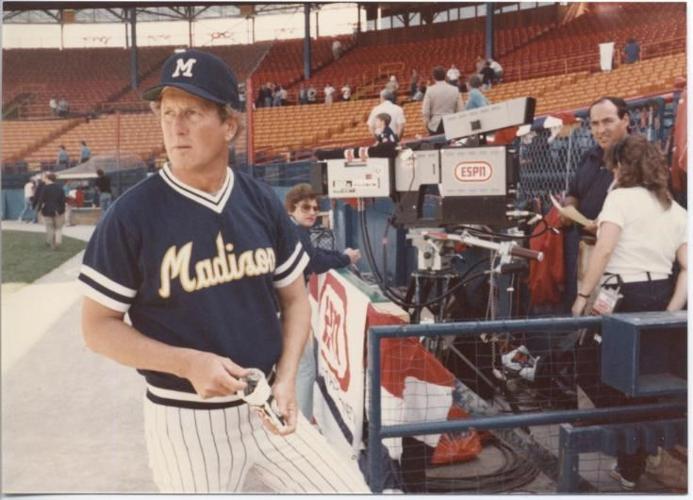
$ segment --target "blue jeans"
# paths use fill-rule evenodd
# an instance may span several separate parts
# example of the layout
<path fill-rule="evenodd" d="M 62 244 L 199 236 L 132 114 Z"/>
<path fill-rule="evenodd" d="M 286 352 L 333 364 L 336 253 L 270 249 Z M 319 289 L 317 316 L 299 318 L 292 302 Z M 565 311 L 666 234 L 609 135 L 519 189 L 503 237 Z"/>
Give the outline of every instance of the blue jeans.
<path fill-rule="evenodd" d="M 30 214 L 31 214 L 32 208 L 32 203 L 30 199 L 25 199 L 25 203 L 23 208 L 18 218 L 19 221 L 23 221 L 24 219 L 25 214 L 29 213 Z M 33 220 L 33 217 L 31 217 L 31 220 Z"/>
<path fill-rule="evenodd" d="M 99 200 L 99 204 L 100 206 L 102 211 L 102 215 L 104 214 L 110 205 L 112 201 L 112 197 L 111 193 L 100 193 Z"/>
<path fill-rule="evenodd" d="M 314 350 L 314 345 L 315 341 L 311 333 L 311 335 L 305 347 L 298 367 L 296 383 L 296 390 L 298 409 L 310 422 L 313 417 L 313 395 L 314 383 L 316 379 L 316 362 Z"/>

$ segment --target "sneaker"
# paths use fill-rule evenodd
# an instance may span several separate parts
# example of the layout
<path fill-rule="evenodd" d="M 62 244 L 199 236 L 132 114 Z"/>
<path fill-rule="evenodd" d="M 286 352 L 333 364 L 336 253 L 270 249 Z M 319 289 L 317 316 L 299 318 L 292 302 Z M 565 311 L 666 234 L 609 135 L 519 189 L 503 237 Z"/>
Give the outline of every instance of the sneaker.
<path fill-rule="evenodd" d="M 614 464 L 609 472 L 609 476 L 614 479 L 621 483 L 621 487 L 625 490 L 633 490 L 636 486 L 635 482 L 625 479 L 621 474 L 618 468 L 618 464 Z"/>

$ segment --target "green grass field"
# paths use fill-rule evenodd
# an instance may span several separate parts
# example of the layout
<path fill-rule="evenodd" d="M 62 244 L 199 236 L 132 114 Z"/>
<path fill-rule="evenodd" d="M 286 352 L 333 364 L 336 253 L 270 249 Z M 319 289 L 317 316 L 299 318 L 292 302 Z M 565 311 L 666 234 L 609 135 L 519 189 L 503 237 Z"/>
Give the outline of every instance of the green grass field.
<path fill-rule="evenodd" d="M 72 238 L 63 236 L 63 244 L 56 250 L 51 250 L 45 241 L 45 233 L 39 233 L 3 230 L 2 235 L 2 283 L 30 283 L 49 272 L 85 248 L 86 242 Z"/>

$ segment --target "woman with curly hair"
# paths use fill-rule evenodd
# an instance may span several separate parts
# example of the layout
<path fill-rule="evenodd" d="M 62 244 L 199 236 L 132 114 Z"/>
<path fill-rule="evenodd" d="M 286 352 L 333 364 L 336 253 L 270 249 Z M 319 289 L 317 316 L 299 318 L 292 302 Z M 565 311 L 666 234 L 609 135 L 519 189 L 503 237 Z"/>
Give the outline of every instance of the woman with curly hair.
<path fill-rule="evenodd" d="M 574 315 L 584 314 L 588 299 L 601 288 L 618 288 L 622 297 L 613 312 L 672 311 L 683 309 L 686 303 L 687 285 L 687 212 L 673 200 L 667 186 L 669 175 L 664 159 L 657 147 L 641 136 L 632 135 L 624 138 L 606 152 L 607 166 L 614 172 L 614 184 L 597 219 L 598 237 L 588 267 L 572 309 Z M 589 334 L 578 350 L 578 382 L 596 406 L 634 404 L 638 402 L 600 383 L 600 344 Z M 626 489 L 632 489 L 644 470 L 646 454 L 642 449 L 633 454 L 620 454 L 611 475 Z M 679 272 L 675 281 L 672 276 L 674 261 L 678 262 Z"/>

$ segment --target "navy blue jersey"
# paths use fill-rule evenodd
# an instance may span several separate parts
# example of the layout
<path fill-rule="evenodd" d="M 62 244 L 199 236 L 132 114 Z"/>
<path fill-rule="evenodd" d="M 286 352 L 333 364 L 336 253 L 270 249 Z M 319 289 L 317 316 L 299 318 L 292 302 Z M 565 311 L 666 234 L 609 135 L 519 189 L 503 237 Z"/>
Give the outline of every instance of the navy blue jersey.
<path fill-rule="evenodd" d="M 298 238 L 295 227 L 275 193 L 249 176 L 228 170 L 226 182 L 218 194 L 212 195 L 178 182 L 166 165 L 159 173 L 146 179 L 119 198 L 100 222 L 88 244 L 79 278 L 88 297 L 113 310 L 127 312 L 134 327 L 144 335 L 173 346 L 192 348 L 228 357 L 242 367 L 258 367 L 268 374 L 281 355 L 282 343 L 275 289 L 289 285 L 301 275 L 309 259 Z M 140 370 L 150 384 L 167 389 L 195 392 L 189 381 L 169 374 Z"/>
<path fill-rule="evenodd" d="M 399 140 L 397 136 L 392 129 L 388 125 L 378 134 L 376 134 L 376 141 L 379 143 L 397 143 Z"/>

